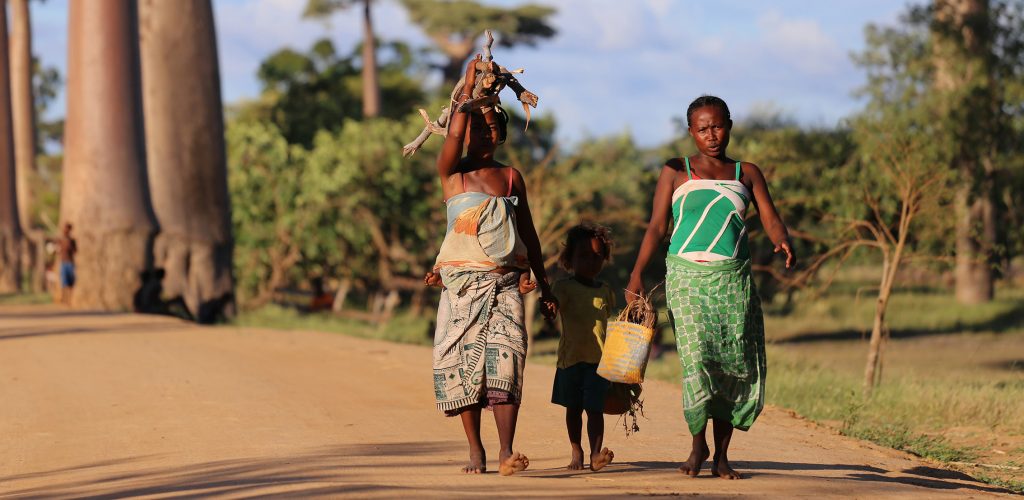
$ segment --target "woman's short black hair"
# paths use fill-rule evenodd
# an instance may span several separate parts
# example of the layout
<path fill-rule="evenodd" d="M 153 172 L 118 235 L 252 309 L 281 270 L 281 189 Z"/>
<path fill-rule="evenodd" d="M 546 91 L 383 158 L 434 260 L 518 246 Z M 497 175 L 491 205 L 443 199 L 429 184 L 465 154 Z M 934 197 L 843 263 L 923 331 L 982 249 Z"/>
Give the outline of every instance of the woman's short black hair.
<path fill-rule="evenodd" d="M 567 271 L 572 271 L 572 257 L 577 247 L 581 245 L 585 245 L 589 246 L 592 239 L 596 238 L 602 242 L 603 250 L 602 248 L 601 256 L 606 262 L 610 262 L 613 242 L 610 235 L 610 228 L 592 223 L 585 222 L 572 227 L 568 232 L 563 247 L 558 259 L 560 266 Z"/>
<path fill-rule="evenodd" d="M 686 112 L 687 126 L 692 126 L 690 121 L 693 113 L 698 109 L 707 106 L 715 106 L 722 110 L 725 116 L 726 120 L 731 120 L 731 117 L 729 109 L 725 101 L 717 96 L 707 95 L 702 95 L 694 100 L 688 107 Z"/>

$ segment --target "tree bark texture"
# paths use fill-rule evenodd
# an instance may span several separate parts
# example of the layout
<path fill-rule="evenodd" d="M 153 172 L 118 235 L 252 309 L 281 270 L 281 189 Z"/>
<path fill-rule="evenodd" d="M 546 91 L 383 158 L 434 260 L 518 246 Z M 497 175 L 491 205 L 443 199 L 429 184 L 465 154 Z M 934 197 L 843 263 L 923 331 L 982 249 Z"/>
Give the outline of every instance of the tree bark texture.
<path fill-rule="evenodd" d="M 991 68 L 992 32 L 988 0 L 934 0 L 935 16 L 932 32 L 935 70 L 935 88 L 945 100 L 945 113 L 954 128 L 953 135 L 956 146 L 951 169 L 962 173 L 961 187 L 956 196 L 955 249 L 956 253 L 955 272 L 956 297 L 961 303 L 972 304 L 987 302 L 993 298 L 994 271 L 992 266 L 996 241 L 996 211 L 994 197 L 993 173 L 983 157 L 991 152 L 990 144 L 997 122 L 998 107 L 995 103 Z"/>
<path fill-rule="evenodd" d="M 161 295 L 169 300 L 182 299 L 192 316 L 199 322 L 209 322 L 234 315 L 234 285 L 232 275 L 232 240 L 219 70 L 213 13 L 210 0 L 142 0 L 139 5 L 142 94 L 146 129 L 146 151 L 150 196 L 160 232 L 154 244 L 154 267 L 165 269 Z"/>
<path fill-rule="evenodd" d="M 150 265 L 151 247 L 155 226 L 148 197 L 144 160 L 139 93 L 137 38 L 134 3 L 130 0 L 69 1 L 68 60 L 64 171 L 61 205 L 61 221 L 73 224 L 78 251 L 75 261 L 77 278 L 72 306 L 79 309 L 126 310 L 132 308 L 134 296 L 142 289 L 142 274 Z"/>
<path fill-rule="evenodd" d="M 0 9 L 0 293 L 11 293 L 19 291 L 21 279 L 21 264 L 20 260 L 22 235 L 17 198 L 17 180 L 12 127 L 11 108 L 10 76 L 8 56 L 8 42 L 6 9 Z"/>
<path fill-rule="evenodd" d="M 380 113 L 381 101 L 376 52 L 376 41 L 372 22 L 371 9 L 372 0 L 363 0 L 363 18 L 364 40 L 362 51 L 363 66 L 362 70 L 363 96 L 363 115 L 367 118 L 377 117 Z"/>
<path fill-rule="evenodd" d="M 32 81 L 32 50 L 29 0 L 10 0 L 11 28 L 10 46 L 11 98 L 16 174 L 17 199 L 21 226 L 31 244 L 24 254 L 27 258 L 22 267 L 31 272 L 31 290 L 38 292 L 44 290 L 46 261 L 45 248 L 45 232 L 36 227 L 32 219 L 32 207 L 34 198 L 30 181 L 36 174 L 35 162 L 37 142 Z"/>

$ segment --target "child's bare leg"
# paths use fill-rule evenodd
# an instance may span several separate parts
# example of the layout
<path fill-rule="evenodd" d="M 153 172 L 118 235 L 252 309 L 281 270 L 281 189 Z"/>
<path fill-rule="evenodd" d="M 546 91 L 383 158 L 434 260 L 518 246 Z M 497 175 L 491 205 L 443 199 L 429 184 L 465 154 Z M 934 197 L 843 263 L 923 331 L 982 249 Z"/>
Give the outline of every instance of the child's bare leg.
<path fill-rule="evenodd" d="M 599 410 L 596 411 L 588 409 L 586 412 L 587 416 L 587 428 L 591 454 L 590 461 L 590 467 L 592 471 L 598 471 L 610 464 L 614 457 L 614 453 L 609 448 L 603 448 L 604 421 L 603 412 Z"/>
<path fill-rule="evenodd" d="M 480 437 L 481 411 L 480 407 L 464 410 L 460 415 L 466 434 L 469 445 L 469 462 L 462 470 L 464 473 L 475 474 L 485 473 L 486 469 L 486 454 Z"/>
<path fill-rule="evenodd" d="M 704 461 L 709 457 L 710 453 L 706 440 L 706 426 L 697 434 L 693 435 L 692 442 L 692 449 L 689 457 L 679 468 L 680 472 L 686 474 L 690 477 L 695 477 L 699 474 Z"/>
<path fill-rule="evenodd" d="M 732 469 L 728 462 L 727 454 L 734 428 L 729 422 L 723 420 L 715 419 L 713 432 L 715 445 L 715 450 L 711 472 L 716 475 L 724 479 L 741 479 L 740 474 Z"/>
<path fill-rule="evenodd" d="M 571 457 L 570 462 L 566 468 L 570 470 L 582 470 L 583 466 L 583 450 L 581 445 L 582 433 L 582 416 L 583 412 L 582 408 L 567 407 L 565 416 L 566 426 L 571 447 Z"/>
<path fill-rule="evenodd" d="M 525 455 L 513 451 L 513 445 L 519 408 L 519 404 L 499 404 L 493 407 L 500 445 L 499 458 L 499 474 L 504 475 L 511 475 L 526 469 L 529 465 L 529 460 Z"/>

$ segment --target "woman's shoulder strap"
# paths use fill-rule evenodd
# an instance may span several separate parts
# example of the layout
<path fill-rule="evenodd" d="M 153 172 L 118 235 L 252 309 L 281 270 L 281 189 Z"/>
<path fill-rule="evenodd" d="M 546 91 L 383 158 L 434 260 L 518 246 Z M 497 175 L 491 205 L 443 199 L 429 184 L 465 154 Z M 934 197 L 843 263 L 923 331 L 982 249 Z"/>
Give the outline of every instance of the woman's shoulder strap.
<path fill-rule="evenodd" d="M 741 177 L 741 162 L 737 161 L 735 165 L 735 180 L 739 181 Z"/>

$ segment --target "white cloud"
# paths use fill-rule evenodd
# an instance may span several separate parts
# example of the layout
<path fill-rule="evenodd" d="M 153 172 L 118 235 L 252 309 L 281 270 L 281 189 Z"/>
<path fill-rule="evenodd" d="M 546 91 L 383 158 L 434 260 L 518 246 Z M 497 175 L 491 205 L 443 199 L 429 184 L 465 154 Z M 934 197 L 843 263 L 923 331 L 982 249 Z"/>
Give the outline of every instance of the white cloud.
<path fill-rule="evenodd" d="M 792 19 L 783 17 L 779 12 L 773 10 L 762 14 L 757 21 L 763 49 L 779 62 L 789 65 L 807 74 L 822 75 L 835 74 L 838 64 L 846 63 L 848 59 L 835 40 L 826 34 L 818 22 L 811 19 Z"/>

